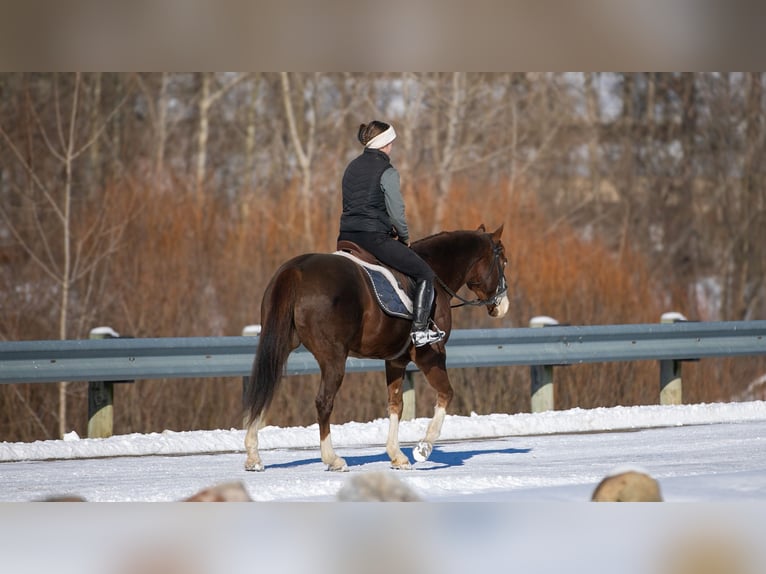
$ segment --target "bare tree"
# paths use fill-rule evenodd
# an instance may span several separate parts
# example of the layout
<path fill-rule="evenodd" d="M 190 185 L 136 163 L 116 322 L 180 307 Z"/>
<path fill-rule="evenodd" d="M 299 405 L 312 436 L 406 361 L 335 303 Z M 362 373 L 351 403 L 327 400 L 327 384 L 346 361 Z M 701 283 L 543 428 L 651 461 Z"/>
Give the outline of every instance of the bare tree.
<path fill-rule="evenodd" d="M 63 340 L 68 337 L 70 302 L 70 292 L 74 283 L 85 276 L 115 249 L 120 234 L 94 226 L 75 234 L 72 212 L 75 162 L 88 150 L 101 135 L 109 117 L 97 129 L 93 128 L 83 141 L 79 131 L 82 83 L 81 75 L 77 72 L 73 78 L 71 94 L 62 94 L 58 75 L 53 78 L 53 102 L 55 122 L 51 129 L 45 126 L 34 106 L 31 111 L 35 126 L 51 159 L 59 165 L 63 173 L 62 180 L 46 181 L 46 176 L 37 169 L 33 159 L 23 152 L 19 142 L 14 140 L 0 123 L 0 136 L 33 185 L 28 188 L 16 188 L 17 195 L 31 206 L 37 232 L 36 242 L 22 230 L 4 206 L 0 205 L 0 214 L 13 237 L 46 276 L 54 281 L 59 290 L 58 337 Z M 59 383 L 59 434 L 63 435 L 67 428 L 66 405 L 67 383 Z M 89 245 L 93 235 L 106 232 L 110 240 L 97 252 L 90 250 Z M 44 212 L 53 212 L 56 230 L 46 227 Z M 61 247 L 60 253 L 54 244 L 54 239 Z"/>
<path fill-rule="evenodd" d="M 311 175 L 312 163 L 316 146 L 315 136 L 316 132 L 316 112 L 313 97 L 309 98 L 308 103 L 309 107 L 300 116 L 300 121 L 303 128 L 299 131 L 299 120 L 290 85 L 289 74 L 281 71 L 280 76 L 284 109 L 288 125 L 290 137 L 302 175 L 300 194 L 304 236 L 309 245 L 314 245 L 315 241 L 310 215 L 311 209 L 311 199 L 312 179 Z M 299 90 L 299 101 L 303 104 L 306 98 L 303 92 Z"/>
<path fill-rule="evenodd" d="M 235 86 L 248 77 L 246 73 L 235 74 L 222 85 L 215 90 L 213 85 L 214 77 L 212 73 L 200 72 L 200 85 L 198 99 L 198 117 L 197 146 L 195 168 L 195 188 L 198 199 L 201 196 L 206 173 L 206 168 L 208 153 L 208 145 L 210 118 L 210 109 L 219 99 Z"/>
<path fill-rule="evenodd" d="M 724 306 L 728 317 L 735 319 L 746 319 L 752 316 L 753 311 L 764 298 L 764 266 L 763 259 L 766 254 L 763 245 L 763 232 L 766 221 L 766 192 L 764 188 L 763 165 L 764 143 L 766 132 L 764 126 L 763 73 L 748 73 L 745 78 L 744 122 L 745 126 L 741 157 L 741 170 L 734 193 L 727 207 L 735 214 L 730 220 L 729 259 L 725 268 L 728 268 Z"/>
<path fill-rule="evenodd" d="M 256 136 L 258 128 L 258 113 L 257 115 L 260 76 L 257 72 L 252 79 L 252 87 L 249 105 L 247 106 L 246 121 L 245 152 L 245 187 L 252 179 L 253 175 L 256 170 Z"/>
<path fill-rule="evenodd" d="M 157 116 L 157 129 L 155 155 L 155 174 L 162 174 L 164 170 L 165 152 L 168 135 L 168 99 L 169 73 L 161 72 L 160 89 L 158 97 L 157 107 L 158 111 Z"/>
<path fill-rule="evenodd" d="M 438 123 L 432 131 L 434 149 L 437 153 L 436 177 L 437 181 L 436 209 L 432 232 L 436 232 L 442 227 L 452 178 L 452 170 L 458 152 L 457 148 L 459 135 L 458 130 L 463 124 L 463 118 L 466 95 L 465 73 L 459 72 L 451 73 L 449 94 L 445 108 L 445 117 L 446 129 L 440 130 Z"/>
<path fill-rule="evenodd" d="M 601 121 L 599 99 L 596 85 L 598 78 L 596 74 L 589 72 L 585 74 L 584 89 L 585 87 L 586 117 L 590 133 L 587 141 L 588 157 L 588 173 L 591 183 L 591 193 L 595 201 L 597 211 L 596 216 L 600 217 L 602 213 L 601 188 L 600 127 Z"/>

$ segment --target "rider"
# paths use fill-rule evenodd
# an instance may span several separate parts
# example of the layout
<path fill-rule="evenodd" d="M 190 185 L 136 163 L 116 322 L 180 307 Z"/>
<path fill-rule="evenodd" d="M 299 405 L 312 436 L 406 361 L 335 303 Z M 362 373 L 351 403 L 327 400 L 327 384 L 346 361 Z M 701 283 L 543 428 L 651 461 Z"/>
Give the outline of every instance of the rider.
<path fill-rule="evenodd" d="M 396 135 L 393 127 L 381 121 L 373 121 L 368 124 L 360 124 L 357 136 L 364 149 L 363 153 L 349 163 L 342 178 L 343 210 L 340 220 L 340 233 L 338 239 L 352 241 L 371 253 L 381 262 L 415 279 L 414 318 L 412 326 L 411 341 L 418 347 L 437 342 L 446 335 L 428 320 L 434 296 L 433 283 L 435 274 L 428 264 L 409 247 L 409 236 L 404 204 L 400 189 L 400 174 L 391 164 L 389 155 Z"/>

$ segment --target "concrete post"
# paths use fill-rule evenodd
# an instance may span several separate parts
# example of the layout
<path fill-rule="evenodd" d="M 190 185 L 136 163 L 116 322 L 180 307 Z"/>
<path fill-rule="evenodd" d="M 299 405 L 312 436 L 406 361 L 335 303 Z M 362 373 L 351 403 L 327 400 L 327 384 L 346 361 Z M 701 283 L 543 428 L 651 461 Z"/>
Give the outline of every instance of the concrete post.
<path fill-rule="evenodd" d="M 534 365 L 530 367 L 531 381 L 531 412 L 536 413 L 555 409 L 553 378 L 553 365 Z M 545 316 L 533 317 L 530 321 L 529 326 L 533 328 L 538 328 L 548 326 L 554 326 L 560 324 L 555 319 Z"/>
<path fill-rule="evenodd" d="M 402 390 L 403 405 L 402 420 L 411 420 L 415 418 L 416 408 L 416 402 L 413 375 L 412 371 L 406 371 L 403 379 Z"/>
<path fill-rule="evenodd" d="M 682 395 L 682 390 L 681 361 L 673 359 L 660 360 L 660 405 L 678 405 L 683 404 Z M 685 316 L 676 312 L 668 312 L 661 315 L 661 324 L 669 324 L 687 321 Z"/>
<path fill-rule="evenodd" d="M 97 381 L 90 381 L 88 389 L 88 423 L 87 434 L 88 438 L 106 438 L 113 435 L 113 403 L 114 391 L 113 382 Z M 98 327 L 90 330 L 89 339 L 98 339 L 119 338 L 119 334 L 109 327 Z"/>

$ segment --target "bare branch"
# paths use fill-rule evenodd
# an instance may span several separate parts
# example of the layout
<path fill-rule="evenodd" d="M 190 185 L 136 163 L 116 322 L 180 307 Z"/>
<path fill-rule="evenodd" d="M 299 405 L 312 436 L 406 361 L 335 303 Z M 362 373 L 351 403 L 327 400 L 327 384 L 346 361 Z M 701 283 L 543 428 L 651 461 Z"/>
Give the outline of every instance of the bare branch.
<path fill-rule="evenodd" d="M 212 93 L 208 96 L 208 105 L 212 105 L 214 103 L 225 94 L 234 87 L 249 77 L 249 73 L 242 73 L 238 74 L 230 80 L 216 91 Z"/>
<path fill-rule="evenodd" d="M 66 162 L 63 154 L 57 150 L 54 144 L 49 138 L 47 131 L 34 105 L 30 101 L 30 109 L 37 128 L 43 139 L 49 151 L 53 157 L 62 163 Z"/>
<path fill-rule="evenodd" d="M 70 115 L 70 119 L 68 139 L 66 147 L 67 153 L 67 160 L 71 161 L 74 157 L 73 153 L 75 145 L 75 130 L 76 126 L 79 101 L 79 94 L 81 82 L 81 77 L 80 72 L 76 72 L 75 77 L 75 82 L 74 93 L 72 99 L 72 105 Z"/>
<path fill-rule="evenodd" d="M 63 124 L 61 116 L 59 91 L 58 72 L 54 76 L 54 105 L 56 117 L 56 127 L 58 132 L 61 149 L 66 149 L 66 141 L 63 130 Z"/>
<path fill-rule="evenodd" d="M 47 429 L 42 421 L 35 411 L 35 410 L 31 408 L 27 401 L 21 394 L 19 390 L 19 385 L 7 385 L 13 388 L 13 391 L 23 406 L 27 413 L 34 422 L 36 427 L 42 432 L 43 436 L 47 437 L 50 436 Z"/>
<path fill-rule="evenodd" d="M 94 144 L 106 129 L 109 123 L 123 106 L 130 95 L 126 93 L 123 97 L 112 110 L 108 116 L 104 120 L 101 125 L 89 139 L 79 148 L 73 152 L 71 158 L 76 159 L 84 152 Z"/>
<path fill-rule="evenodd" d="M 11 221 L 4 207 L 0 203 L 0 214 L 4 220 L 10 232 L 22 248 L 38 266 L 42 269 L 44 273 L 57 282 L 61 279 L 60 278 L 53 269 L 49 268 L 37 255 L 19 233 L 16 227 Z"/>
<path fill-rule="evenodd" d="M 18 148 L 13 142 L 1 124 L 0 126 L 0 135 L 9 147 L 14 155 L 22 166 L 27 174 L 35 184 L 43 193 L 46 199 L 58 217 L 63 220 L 64 214 L 56 202 L 47 188 L 37 175 L 32 167 L 24 157 Z"/>
<path fill-rule="evenodd" d="M 280 72 L 283 99 L 283 103 L 288 122 L 289 131 L 293 145 L 300 165 L 304 168 L 308 167 L 310 160 L 307 154 L 304 150 L 298 133 L 291 97 L 290 87 L 289 83 L 288 72 Z"/>

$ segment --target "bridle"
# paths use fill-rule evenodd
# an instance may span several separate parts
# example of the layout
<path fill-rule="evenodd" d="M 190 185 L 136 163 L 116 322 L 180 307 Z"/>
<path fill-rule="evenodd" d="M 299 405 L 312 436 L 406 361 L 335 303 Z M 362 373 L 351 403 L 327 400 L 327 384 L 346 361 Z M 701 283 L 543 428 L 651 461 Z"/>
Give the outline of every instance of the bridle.
<path fill-rule="evenodd" d="M 452 298 L 456 298 L 462 303 L 451 305 L 451 308 L 466 306 L 498 305 L 507 292 L 507 284 L 502 267 L 500 262 L 501 248 L 500 244 L 493 243 L 493 264 L 488 273 L 479 281 L 465 283 L 470 289 L 472 285 L 479 285 L 487 278 L 494 268 L 497 268 L 499 276 L 499 281 L 494 294 L 489 299 L 479 299 L 469 300 L 461 296 L 452 290 L 436 275 L 436 281 L 447 293 Z"/>

